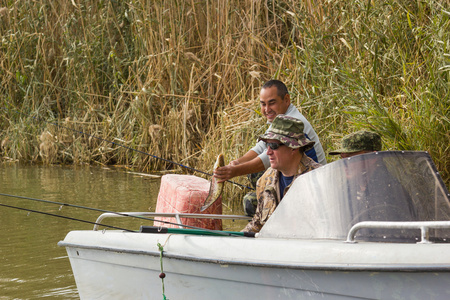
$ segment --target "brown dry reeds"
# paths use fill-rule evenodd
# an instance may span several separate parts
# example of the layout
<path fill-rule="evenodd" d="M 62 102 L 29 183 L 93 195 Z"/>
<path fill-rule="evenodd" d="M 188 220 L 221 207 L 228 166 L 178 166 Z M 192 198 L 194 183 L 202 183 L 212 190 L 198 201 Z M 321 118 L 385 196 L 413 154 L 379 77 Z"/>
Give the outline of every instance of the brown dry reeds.
<path fill-rule="evenodd" d="M 2 108 L 1 129 L 2 155 L 13 159 L 62 163 L 131 164 L 146 171 L 180 168 L 175 165 L 75 132 L 79 131 L 202 170 L 210 170 L 217 154 L 223 151 L 228 161 L 242 155 L 252 146 L 265 123 L 258 113 L 259 87 L 268 79 L 277 78 L 287 82 L 293 103 L 302 111 L 316 129 L 327 151 L 335 147 L 341 136 L 362 127 L 382 133 L 386 149 L 428 150 L 448 185 L 450 176 L 449 134 L 450 56 L 450 1 L 419 1 L 281 1 L 226 0 L 204 1 L 81 1 L 18 1 L 0 8 L 0 96 Z M 44 131 L 53 135 L 51 151 L 39 140 Z M 246 184 L 245 178 L 237 178 L 239 182 Z M 45 122 L 59 123 L 60 127 Z"/>

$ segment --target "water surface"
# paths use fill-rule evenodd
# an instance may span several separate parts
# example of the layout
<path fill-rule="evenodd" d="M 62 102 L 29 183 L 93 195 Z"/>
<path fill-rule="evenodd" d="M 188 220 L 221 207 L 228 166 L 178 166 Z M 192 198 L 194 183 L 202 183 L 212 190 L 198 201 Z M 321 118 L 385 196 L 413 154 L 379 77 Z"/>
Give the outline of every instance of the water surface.
<path fill-rule="evenodd" d="M 66 250 L 56 245 L 71 230 L 91 230 L 94 225 L 0 206 L 0 299 L 75 299 L 79 298 Z M 27 166 L 16 164 L 0 164 L 0 193 L 66 203 L 114 211 L 154 211 L 159 190 L 160 180 L 127 172 L 123 169 L 86 167 L 40 166 Z M 93 211 L 4 196 L 0 196 L 0 203 L 94 222 L 101 213 Z M 134 230 L 138 229 L 139 224 L 124 220 L 114 220 L 113 225 Z"/>

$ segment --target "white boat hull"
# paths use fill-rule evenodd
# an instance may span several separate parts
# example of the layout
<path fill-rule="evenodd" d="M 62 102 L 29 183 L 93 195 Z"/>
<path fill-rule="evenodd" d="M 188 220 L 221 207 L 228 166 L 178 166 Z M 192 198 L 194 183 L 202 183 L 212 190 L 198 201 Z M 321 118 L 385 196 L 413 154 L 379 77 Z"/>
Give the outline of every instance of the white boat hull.
<path fill-rule="evenodd" d="M 141 232 L 113 231 L 71 231 L 60 245 L 67 248 L 81 299 L 164 299 L 163 292 L 167 299 L 393 299 L 444 300 L 450 299 L 450 196 L 427 153 L 388 151 L 360 155 L 334 162 L 298 177 L 256 237 L 212 236 L 210 232 L 190 229 L 165 231 L 162 227 L 141 227 Z M 216 218 L 220 216 L 195 215 L 191 217 Z M 163 267 L 165 275 L 164 284 L 159 276 Z M 137 212 L 118 216 L 143 216 Z M 158 244 L 163 246 L 163 256 L 161 260 Z M 221 216 L 225 218 L 235 218 L 235 216 Z M 102 215 L 95 224 L 101 223 Z M 223 235 L 227 232 L 214 232 Z"/>
<path fill-rule="evenodd" d="M 161 261 L 157 243 L 164 245 L 163 268 L 166 275 L 164 280 L 165 296 L 169 299 L 229 299 L 238 298 L 267 299 L 450 299 L 450 252 L 447 244 L 347 243 L 340 241 L 310 241 L 279 239 L 275 240 L 246 238 L 134 233 L 114 231 L 72 231 L 60 245 L 66 246 L 81 299 L 163 299 L 162 281 L 159 277 L 161 270 Z"/>

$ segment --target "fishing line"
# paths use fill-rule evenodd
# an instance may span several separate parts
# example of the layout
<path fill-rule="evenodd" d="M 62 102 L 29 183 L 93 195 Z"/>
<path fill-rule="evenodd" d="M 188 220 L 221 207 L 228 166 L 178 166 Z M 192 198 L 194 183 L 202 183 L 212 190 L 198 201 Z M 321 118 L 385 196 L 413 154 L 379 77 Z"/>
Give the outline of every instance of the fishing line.
<path fill-rule="evenodd" d="M 30 209 L 14 206 L 8 205 L 1 203 L 0 202 L 0 206 L 17 209 L 20 210 L 46 215 L 60 218 L 72 220 L 90 224 L 102 226 L 115 229 L 122 230 L 130 232 L 135 232 L 135 231 L 118 227 L 113 226 L 94 222 L 75 218 L 59 215 L 41 211 L 38 211 Z"/>
<path fill-rule="evenodd" d="M 33 201 L 47 203 L 51 204 L 60 205 L 60 211 L 63 206 L 78 208 L 82 209 L 95 211 L 105 213 L 111 213 L 127 217 L 137 218 L 151 221 L 155 221 L 154 219 L 138 216 L 130 215 L 118 212 L 111 211 L 100 209 L 94 208 L 78 205 L 74 205 L 72 204 L 53 201 L 34 198 L 22 196 L 5 194 L 0 192 L 0 196 L 4 196 L 9 197 L 16 198 Z M 176 224 L 174 223 L 166 222 L 169 224 Z"/>
<path fill-rule="evenodd" d="M 111 141 L 86 133 L 82 131 L 76 130 L 60 124 L 53 122 L 44 120 L 37 117 L 32 116 L 30 117 L 39 122 L 43 122 L 51 124 L 58 127 L 73 131 L 74 132 L 85 135 L 89 137 L 97 139 L 104 142 L 110 143 L 114 145 L 146 155 L 150 156 L 150 157 L 164 161 L 168 163 L 174 164 L 183 168 L 184 168 L 210 176 L 214 175 L 188 166 L 166 159 L 140 150 L 136 149 Z M 231 183 L 247 189 L 254 190 L 254 188 L 240 184 L 230 180 L 226 180 Z M 19 114 L 29 117 L 30 116 L 14 109 L 11 109 L 4 107 L 5 110 L 11 110 Z"/>
<path fill-rule="evenodd" d="M 124 213 L 117 212 L 95 208 L 59 202 L 47 200 L 33 198 L 29 197 L 0 193 L 0 196 L 3 196 L 27 200 L 52 204 L 60 205 L 60 211 L 63 206 L 65 206 L 94 211 L 106 213 L 110 213 L 126 217 L 134 218 L 167 224 L 185 227 L 186 228 L 200 230 L 208 231 L 227 236 L 232 235 L 228 233 L 224 233 L 220 231 L 212 230 L 199 227 L 181 224 L 176 223 L 167 221 L 159 220 L 152 218 L 145 217 L 141 216 L 131 215 Z M 27 211 L 41 213 L 47 215 L 70 219 L 73 220 L 80 220 L 74 218 L 57 215 L 40 211 L 36 211 L 29 209 L 6 205 L 0 203 L 0 206 L 25 210 Z M 79 219 L 83 222 L 93 224 L 95 225 L 108 226 L 103 224 Z M 122 228 L 109 227 L 122 230 Z M 124 229 L 123 230 L 135 232 L 135 231 Z"/>

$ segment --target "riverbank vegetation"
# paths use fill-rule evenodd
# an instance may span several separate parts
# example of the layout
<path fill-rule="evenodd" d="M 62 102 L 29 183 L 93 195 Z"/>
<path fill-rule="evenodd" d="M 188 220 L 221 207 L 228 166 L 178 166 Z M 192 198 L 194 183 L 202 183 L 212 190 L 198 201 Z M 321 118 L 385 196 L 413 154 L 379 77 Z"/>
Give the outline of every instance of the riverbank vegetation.
<path fill-rule="evenodd" d="M 310 0 L 256 1 L 252 0 L 160 1 L 105 1 L 81 0 L 68 1 L 8 1 L 0 9 L 0 46 L 1 156 L 5 159 L 39 163 L 125 165 L 149 172 L 160 170 L 191 172 L 167 161 L 172 161 L 210 173 L 217 153 L 224 152 L 227 162 L 245 153 L 253 144 L 257 135 L 264 131 L 265 123 L 259 112 L 259 89 L 266 80 L 277 78 L 287 83 L 293 102 L 313 125 L 327 152 L 337 147 L 339 139 L 345 134 L 364 128 L 379 132 L 383 136 L 384 149 L 429 151 L 448 187 L 450 180 L 449 142 L 450 138 L 450 0 L 418 0 L 358 1 Z M 228 185 L 228 195 L 243 193 L 238 186 Z M 247 186 L 246 177 L 235 179 Z M 139 150 L 133 151 L 116 144 Z"/>

